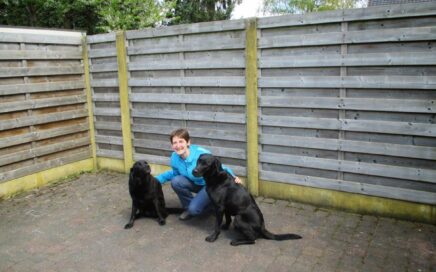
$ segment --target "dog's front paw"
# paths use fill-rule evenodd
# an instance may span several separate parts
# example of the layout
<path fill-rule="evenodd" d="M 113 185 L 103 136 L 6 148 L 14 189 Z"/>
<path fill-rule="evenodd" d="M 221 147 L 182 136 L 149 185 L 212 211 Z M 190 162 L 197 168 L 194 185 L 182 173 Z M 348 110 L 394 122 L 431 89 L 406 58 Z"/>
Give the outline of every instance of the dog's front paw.
<path fill-rule="evenodd" d="M 161 225 L 162 226 L 166 224 L 166 220 L 164 219 L 159 219 L 158 221 L 159 225 Z"/>
<path fill-rule="evenodd" d="M 133 223 L 129 223 L 125 225 L 124 228 L 125 229 L 129 229 L 133 227 Z"/>
<path fill-rule="evenodd" d="M 212 242 L 216 241 L 216 240 L 218 236 L 218 235 L 213 234 L 209 236 L 207 236 L 205 240 L 208 242 Z"/>

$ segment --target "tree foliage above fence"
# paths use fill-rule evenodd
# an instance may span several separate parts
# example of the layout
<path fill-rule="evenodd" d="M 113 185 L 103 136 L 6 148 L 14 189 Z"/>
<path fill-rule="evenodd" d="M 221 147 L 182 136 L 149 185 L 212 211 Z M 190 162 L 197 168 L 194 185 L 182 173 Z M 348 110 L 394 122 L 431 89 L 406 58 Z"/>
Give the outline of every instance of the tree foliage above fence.
<path fill-rule="evenodd" d="M 168 8 L 172 6 L 171 1 L 166 3 L 161 4 L 159 1 L 153 0 L 98 0 L 104 3 L 103 4 L 99 12 L 102 17 L 97 28 L 101 32 L 109 32 L 115 30 L 125 30 L 140 29 L 153 26 L 158 22 L 161 22 L 164 18 Z"/>
<path fill-rule="evenodd" d="M 242 0 L 197 0 L 193 1 L 173 0 L 72 0 L 31 0 L 27 1 L 21 0 L 0 0 L 0 25 L 25 26 L 82 30 L 90 34 L 104 33 L 119 30 L 128 30 L 141 29 L 157 25 L 161 25 L 203 22 L 229 19 L 235 5 Z"/>
<path fill-rule="evenodd" d="M 24 1 L 0 0 L 0 24 L 18 26 L 44 27 L 66 29 L 72 29 L 85 30 L 89 33 L 97 33 L 97 26 L 102 18 L 99 13 L 99 7 L 102 1 L 100 0 L 77 0 L 73 1 L 65 0 L 38 0 Z"/>
<path fill-rule="evenodd" d="M 356 8 L 359 2 L 367 2 L 360 0 L 264 0 L 264 13 L 275 15 L 290 14 L 301 14 L 311 12 L 323 11 L 341 9 Z"/>
<path fill-rule="evenodd" d="M 176 0 L 171 18 L 170 24 L 181 24 L 202 22 L 222 20 L 226 20 L 229 19 L 233 10 L 235 5 L 241 3 L 243 0 L 188 0 L 190 1 L 182 0 Z"/>

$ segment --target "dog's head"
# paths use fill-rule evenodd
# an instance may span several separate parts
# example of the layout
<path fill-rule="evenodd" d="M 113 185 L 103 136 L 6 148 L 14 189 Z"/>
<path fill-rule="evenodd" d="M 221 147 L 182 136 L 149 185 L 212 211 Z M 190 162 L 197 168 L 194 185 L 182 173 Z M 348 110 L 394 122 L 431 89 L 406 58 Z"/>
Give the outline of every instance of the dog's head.
<path fill-rule="evenodd" d="M 217 176 L 218 175 L 223 171 L 221 163 L 217 158 L 210 154 L 202 154 L 197 161 L 197 164 L 192 173 L 195 177 L 213 176 Z"/>
<path fill-rule="evenodd" d="M 149 165 L 146 161 L 142 160 L 138 160 L 140 161 L 135 162 L 131 169 L 130 170 L 130 178 L 134 179 L 145 180 L 151 173 L 151 169 Z"/>

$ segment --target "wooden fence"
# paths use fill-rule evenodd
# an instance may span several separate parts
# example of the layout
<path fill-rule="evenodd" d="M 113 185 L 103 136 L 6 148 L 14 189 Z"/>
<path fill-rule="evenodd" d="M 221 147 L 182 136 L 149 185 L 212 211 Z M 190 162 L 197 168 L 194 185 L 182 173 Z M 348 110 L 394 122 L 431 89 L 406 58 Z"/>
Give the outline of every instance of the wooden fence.
<path fill-rule="evenodd" d="M 257 34 L 247 38 L 248 21 L 241 20 L 188 25 L 126 32 L 122 47 L 126 47 L 127 87 L 129 97 L 133 159 L 145 159 L 152 163 L 168 165 L 171 151 L 167 136 L 176 127 L 187 127 L 191 132 L 195 142 L 208 148 L 243 177 L 247 175 L 247 165 L 255 156 L 247 160 L 247 155 L 252 148 L 259 158 L 252 171 L 258 171 L 261 180 L 301 185 L 431 204 L 436 204 L 436 138 L 435 111 L 436 56 L 434 49 L 436 14 L 435 3 L 425 3 L 328 12 L 304 15 L 295 15 L 257 19 Z M 123 159 L 123 141 L 118 88 L 115 34 L 89 36 L 96 115 L 98 154 Z M 254 77 L 259 90 L 255 94 L 256 111 L 249 111 L 248 93 L 245 88 Z M 247 47 L 250 42 L 256 46 L 254 61 L 249 62 Z M 258 115 L 258 122 L 247 131 L 247 117 Z M 259 135 L 250 146 L 247 140 L 249 135 Z M 256 71 L 249 76 L 247 67 L 257 67 Z"/>
<path fill-rule="evenodd" d="M 250 191 L 263 194 L 258 184 L 286 184 L 400 200 L 436 207 L 436 128 L 435 121 L 436 57 L 434 45 L 436 38 L 436 2 L 429 2 L 277 17 L 205 23 L 87 36 L 87 45 L 90 86 L 92 90 L 93 114 L 91 125 L 95 124 L 96 156 L 123 162 L 123 169 L 127 172 L 133 160 L 144 159 L 156 165 L 168 165 L 171 151 L 168 135 L 174 128 L 187 127 L 193 136 L 193 142 L 208 148 L 241 176 L 247 176 Z M 64 161 L 64 150 L 73 150 L 78 159 L 92 156 L 89 146 L 83 79 L 88 75 L 81 66 L 80 37 L 68 45 L 48 45 L 60 40 L 64 44 L 70 41 L 66 38 L 35 40 L 35 36 L 21 36 L 17 41 L 6 35 L 0 39 L 0 57 L 10 68 L 1 67 L 0 92 L 2 99 L 0 162 L 2 181 L 22 175 L 39 167 L 47 167 Z M 430 217 L 434 220 L 434 208 Z"/>
<path fill-rule="evenodd" d="M 94 114 L 96 150 L 97 157 L 105 157 L 119 159 L 124 159 L 123 152 L 123 144 L 121 124 L 121 117 L 118 82 L 118 66 L 117 62 L 116 37 L 115 33 L 91 36 L 87 37 L 90 77 L 91 82 Z"/>
<path fill-rule="evenodd" d="M 125 38 L 127 65 L 132 138 L 134 160 L 145 159 L 152 163 L 167 164 L 171 150 L 168 136 L 171 131 L 179 127 L 187 127 L 193 137 L 195 143 L 204 146 L 219 156 L 240 175 L 245 175 L 246 144 L 245 139 L 245 60 L 244 56 L 245 42 L 245 21 L 218 22 L 171 27 L 163 29 L 150 29 L 138 31 L 126 31 Z M 97 155 L 118 159 L 124 158 L 120 102 L 119 102 L 116 34 L 98 35 L 89 37 L 93 94 L 95 110 L 96 141 L 98 145 Z"/>
<path fill-rule="evenodd" d="M 289 16 L 259 19 L 259 69 L 260 141 L 261 149 L 259 153 L 261 179 L 418 202 L 436 204 L 436 132 L 435 117 L 436 57 L 434 45 L 436 38 L 435 2 L 427 4 L 397 5 L 385 7 L 327 12 L 320 15 Z"/>
<path fill-rule="evenodd" d="M 82 33 L 76 32 L 69 32 L 5 28 L 0 28 L 0 161 L 0 183 L 55 167 L 90 158 L 90 138 L 88 134 L 89 129 L 84 77 L 84 71 L 82 63 Z"/>

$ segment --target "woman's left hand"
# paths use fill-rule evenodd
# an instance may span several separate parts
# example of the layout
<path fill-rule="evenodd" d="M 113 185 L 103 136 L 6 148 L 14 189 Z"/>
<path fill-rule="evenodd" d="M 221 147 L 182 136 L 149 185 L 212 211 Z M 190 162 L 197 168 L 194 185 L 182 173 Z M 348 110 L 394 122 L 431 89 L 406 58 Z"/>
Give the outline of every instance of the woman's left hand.
<path fill-rule="evenodd" d="M 240 177 L 235 176 L 237 177 L 233 177 L 235 178 L 235 183 L 242 184 L 242 181 L 238 178 Z"/>

